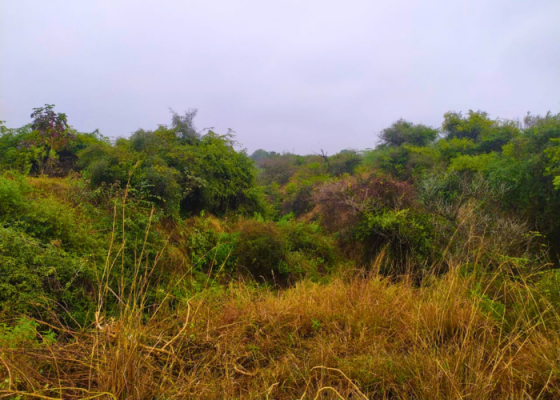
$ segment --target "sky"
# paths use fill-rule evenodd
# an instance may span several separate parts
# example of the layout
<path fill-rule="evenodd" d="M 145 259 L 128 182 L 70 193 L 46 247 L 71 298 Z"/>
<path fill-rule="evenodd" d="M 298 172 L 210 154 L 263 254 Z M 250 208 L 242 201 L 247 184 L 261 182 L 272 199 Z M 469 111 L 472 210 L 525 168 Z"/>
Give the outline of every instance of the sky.
<path fill-rule="evenodd" d="M 0 117 L 10 128 L 29 124 L 31 109 L 47 103 L 56 105 L 56 111 L 66 113 L 70 124 L 83 133 L 98 129 L 107 137 L 128 136 L 138 128 L 151 129 L 170 122 L 169 107 L 179 112 L 197 107 L 197 129 L 212 128 L 219 134 L 233 128 L 242 147 L 251 152 L 260 148 L 304 154 L 323 150 L 331 154 L 347 148 L 360 149 L 376 147 L 379 132 L 399 118 L 439 128 L 446 111 L 485 110 L 493 117 L 513 119 L 532 113 L 560 112 L 560 0 L 284 0 L 280 1 L 208 0 L 199 1 L 179 0 L 0 0 Z"/>

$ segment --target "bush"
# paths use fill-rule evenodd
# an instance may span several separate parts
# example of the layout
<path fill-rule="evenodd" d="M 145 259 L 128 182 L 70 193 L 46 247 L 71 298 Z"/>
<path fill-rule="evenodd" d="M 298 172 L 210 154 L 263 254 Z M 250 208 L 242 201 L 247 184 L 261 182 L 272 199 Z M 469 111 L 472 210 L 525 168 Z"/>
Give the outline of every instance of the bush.
<path fill-rule="evenodd" d="M 70 206 L 61 202 L 53 197 L 45 198 L 36 198 L 37 194 L 22 175 L 4 175 L 0 180 L 0 221 L 5 226 L 15 227 L 23 230 L 27 233 L 45 243 L 57 242 L 63 248 L 76 250 L 81 253 L 89 251 L 97 247 L 94 237 L 88 232 L 88 227 L 83 222 L 78 213 Z"/>
<path fill-rule="evenodd" d="M 261 184 L 269 184 L 276 183 L 283 185 L 287 183 L 296 171 L 297 166 L 296 163 L 296 156 L 288 153 L 280 155 L 276 154 L 259 162 L 260 169 L 259 180 Z"/>
<path fill-rule="evenodd" d="M 282 205 L 283 214 L 287 214 L 293 212 L 296 216 L 300 216 L 310 211 L 313 207 L 312 197 L 313 189 L 313 185 L 297 185 L 294 181 L 293 186 L 287 186 L 288 195 Z"/>
<path fill-rule="evenodd" d="M 181 241 L 181 245 L 185 247 L 186 252 L 185 256 L 190 258 L 190 263 L 194 271 L 202 271 L 207 273 L 211 271 L 218 272 L 218 268 L 225 268 L 230 273 L 233 269 L 233 260 L 231 254 L 237 234 L 225 232 L 218 219 L 211 216 L 206 217 L 200 216 L 186 220 L 184 229 L 180 231 Z"/>
<path fill-rule="evenodd" d="M 288 215 L 283 218 L 276 224 L 285 239 L 286 243 L 286 262 L 291 282 L 305 278 L 315 280 L 329 271 L 337 259 L 337 249 L 335 240 L 330 236 L 324 234 L 323 230 L 317 222 L 310 222 L 296 221 Z"/>
<path fill-rule="evenodd" d="M 24 176 L 22 175 L 10 173 L 6 173 L 0 177 L 0 219 L 4 216 L 9 216 L 21 213 L 28 205 L 26 200 L 26 196 L 32 189 L 26 181 Z"/>
<path fill-rule="evenodd" d="M 537 232 L 531 232 L 531 226 L 516 214 L 504 212 L 504 201 L 510 194 L 510 188 L 503 184 L 496 185 L 479 173 L 466 170 L 465 171 L 426 175 L 417 183 L 418 197 L 424 209 L 431 213 L 437 226 L 438 236 L 444 240 L 437 246 L 447 248 L 446 252 L 457 262 L 475 262 L 484 264 L 485 268 L 498 267 L 504 265 L 512 265 L 513 258 L 534 260 L 529 264 L 539 265 L 546 249 L 543 248 L 545 237 Z M 515 270 L 520 263 L 516 262 Z"/>
<path fill-rule="evenodd" d="M 397 181 L 389 177 L 371 176 L 363 181 L 351 177 L 327 183 L 318 187 L 314 193 L 313 200 L 319 207 L 319 214 L 321 218 L 321 223 L 329 232 L 345 232 L 354 227 L 360 220 L 359 215 L 369 208 L 382 208 L 398 210 L 412 206 L 415 196 L 413 188 L 409 183 Z"/>
<path fill-rule="evenodd" d="M 396 210 L 380 209 L 376 210 L 369 210 L 363 213 L 360 222 L 355 231 L 355 238 L 360 241 L 363 248 L 363 262 L 368 266 L 384 248 L 391 257 L 390 263 L 384 266 L 382 273 L 418 273 L 423 266 L 433 265 L 433 252 L 438 249 L 433 242 L 435 232 L 431 215 L 408 209 Z"/>
<path fill-rule="evenodd" d="M 431 216 L 421 211 L 415 200 L 415 194 L 411 185 L 405 182 L 400 182 L 388 177 L 371 177 L 364 180 L 346 179 L 326 184 L 318 188 L 315 194 L 315 200 L 319 206 L 319 212 L 323 226 L 331 232 L 336 232 L 348 254 L 359 259 L 367 267 L 383 249 L 388 251 L 394 265 L 401 269 L 384 271 L 387 272 L 402 272 L 402 267 L 418 261 L 422 263 L 431 259 L 433 242 L 435 234 Z"/>
<path fill-rule="evenodd" d="M 72 319 L 83 324 L 91 314 L 93 303 L 93 285 L 95 281 L 94 266 L 85 258 L 70 254 L 55 245 L 41 243 L 35 239 L 16 229 L 0 227 L 0 314 L 13 316 L 24 314 L 31 315 L 49 320 L 53 318 L 51 312 L 64 311 L 61 315 L 70 314 L 70 324 Z"/>
<path fill-rule="evenodd" d="M 336 176 L 340 176 L 344 174 L 352 174 L 356 168 L 362 161 L 362 156 L 357 152 L 353 150 L 344 150 L 333 156 L 329 157 L 329 163 L 330 167 L 329 174 Z"/>
<path fill-rule="evenodd" d="M 239 231 L 239 235 L 232 255 L 236 261 L 239 272 L 247 271 L 257 280 L 273 281 L 280 278 L 282 281 L 287 277 L 288 271 L 286 270 L 285 259 L 286 244 L 273 222 L 264 222 L 256 220 L 247 220 L 242 222 Z"/>
<path fill-rule="evenodd" d="M 322 264 L 326 265 L 334 262 L 336 258 L 336 245 L 333 238 L 324 234 L 322 229 L 317 222 L 299 222 L 289 218 L 285 218 L 277 223 L 278 228 L 285 238 L 286 242 L 286 250 L 289 252 L 299 252 L 306 255 L 307 258 L 318 260 Z"/>

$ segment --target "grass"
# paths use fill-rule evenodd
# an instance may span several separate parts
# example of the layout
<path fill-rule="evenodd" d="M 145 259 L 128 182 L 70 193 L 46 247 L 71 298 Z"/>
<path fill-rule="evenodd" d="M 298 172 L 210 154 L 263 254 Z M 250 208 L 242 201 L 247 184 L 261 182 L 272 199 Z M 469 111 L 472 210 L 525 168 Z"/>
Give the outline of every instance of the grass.
<path fill-rule="evenodd" d="M 333 278 L 327 285 L 302 281 L 294 287 L 278 292 L 233 283 L 221 289 L 207 290 L 183 302 L 174 310 L 162 306 L 148 318 L 136 307 L 127 307 L 119 319 L 105 319 L 100 316 L 95 325 L 79 331 L 64 329 L 56 343 L 39 343 L 31 347 L 2 348 L 0 378 L 5 382 L 0 391 L 1 397 L 20 398 L 209 399 L 370 399 L 551 399 L 560 397 L 560 339 L 557 334 L 560 323 L 557 312 L 526 283 L 506 279 L 500 284 L 489 277 L 464 276 L 455 269 L 419 288 L 407 281 L 394 282 L 376 275 Z M 492 303 L 503 305 L 503 314 L 493 312 Z"/>

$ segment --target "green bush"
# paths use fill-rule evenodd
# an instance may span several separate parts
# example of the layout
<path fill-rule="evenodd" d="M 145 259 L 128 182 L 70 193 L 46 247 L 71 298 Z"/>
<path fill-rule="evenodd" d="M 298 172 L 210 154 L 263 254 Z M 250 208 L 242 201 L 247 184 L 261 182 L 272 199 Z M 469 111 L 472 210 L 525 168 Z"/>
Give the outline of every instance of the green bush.
<path fill-rule="evenodd" d="M 421 272 L 417 270 L 410 271 L 411 267 L 416 268 L 431 265 L 434 259 L 433 254 L 437 249 L 434 239 L 436 234 L 431 215 L 412 209 L 393 210 L 389 209 L 377 209 L 364 212 L 355 232 L 356 238 L 362 243 L 364 262 L 371 263 L 380 250 L 384 249 L 389 253 L 391 262 L 384 267 L 384 273 L 390 273 Z"/>
<path fill-rule="evenodd" d="M 299 252 L 306 255 L 310 259 L 320 260 L 324 265 L 331 264 L 336 260 L 336 244 L 333 238 L 324 234 L 322 229 L 317 222 L 299 222 L 289 218 L 284 218 L 277 223 L 278 228 L 285 238 L 286 242 L 286 250 L 289 252 Z"/>
<path fill-rule="evenodd" d="M 311 222 L 295 221 L 292 214 L 282 218 L 277 224 L 278 228 L 286 242 L 286 259 L 285 272 L 289 273 L 291 282 L 305 278 L 309 279 L 316 280 L 325 275 L 335 263 L 337 259 L 337 248 L 335 240 L 330 236 L 324 234 L 322 229 L 317 222 Z"/>
<path fill-rule="evenodd" d="M 9 348 L 16 348 L 21 347 L 30 349 L 52 344 L 56 342 L 56 337 L 54 332 L 50 330 L 47 332 L 39 332 L 39 323 L 24 316 L 23 316 L 12 326 L 8 326 L 4 323 L 0 323 L 0 347 Z"/>
<path fill-rule="evenodd" d="M 329 162 L 329 173 L 334 176 L 340 176 L 344 174 L 353 174 L 356 168 L 362 161 L 362 156 L 357 152 L 353 150 L 348 149 L 342 151 L 335 155 L 328 158 Z"/>
<path fill-rule="evenodd" d="M 264 222 L 256 220 L 247 220 L 242 222 L 236 244 L 232 254 L 236 262 L 237 268 L 240 273 L 248 272 L 256 280 L 274 281 L 274 279 L 286 279 L 289 272 L 285 267 L 285 260 L 286 244 L 280 233 L 272 222 Z"/>
<path fill-rule="evenodd" d="M 5 316 L 26 314 L 46 319 L 52 319 L 52 314 L 63 310 L 71 315 L 70 319 L 74 319 L 80 323 L 86 322 L 92 311 L 93 301 L 93 287 L 95 280 L 94 264 L 88 258 L 69 253 L 54 245 L 41 243 L 37 240 L 16 229 L 0 227 L 0 313 Z"/>
<path fill-rule="evenodd" d="M 211 271 L 215 273 L 219 272 L 224 269 L 228 272 L 232 272 L 234 263 L 231 253 L 232 253 L 237 233 L 233 233 L 225 232 L 217 219 L 211 216 L 207 217 L 202 216 L 187 220 L 181 232 L 182 242 L 186 248 L 191 264 L 193 270 L 207 273 Z"/>
<path fill-rule="evenodd" d="M 61 248 L 78 250 L 81 254 L 97 247 L 96 239 L 88 232 L 88 227 L 80 223 L 82 219 L 71 206 L 62 203 L 54 198 L 33 198 L 33 189 L 21 175 L 4 175 L 0 180 L 0 223 L 6 226 L 16 227 L 45 243 L 57 242 Z"/>
<path fill-rule="evenodd" d="M 32 189 L 28 184 L 23 175 L 11 173 L 4 173 L 0 178 L 0 218 L 7 216 L 11 216 L 15 214 L 19 214 L 27 208 L 28 204 L 26 201 L 26 195 L 32 191 Z"/>
<path fill-rule="evenodd" d="M 114 145 L 103 142 L 93 144 L 79 152 L 79 164 L 83 169 L 83 173 L 95 190 L 104 184 L 119 184 L 123 189 L 129 182 L 129 187 L 134 189 L 143 200 L 149 201 L 169 214 L 189 216 L 197 214 L 204 210 L 219 215 L 238 213 L 251 216 L 254 212 L 268 213 L 263 191 L 256 187 L 256 177 L 257 171 L 253 162 L 244 151 L 235 151 L 235 142 L 231 134 L 220 135 L 210 131 L 202 137 L 190 137 L 186 140 L 174 130 L 165 126 L 160 126 L 156 131 L 139 130 L 129 139 L 120 138 Z"/>

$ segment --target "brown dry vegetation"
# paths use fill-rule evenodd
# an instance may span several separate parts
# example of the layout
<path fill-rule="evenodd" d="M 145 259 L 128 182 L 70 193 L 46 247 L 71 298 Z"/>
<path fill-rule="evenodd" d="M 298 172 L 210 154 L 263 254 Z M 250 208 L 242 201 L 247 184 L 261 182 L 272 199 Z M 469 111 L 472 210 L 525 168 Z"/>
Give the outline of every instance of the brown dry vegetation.
<path fill-rule="evenodd" d="M 0 380 L 5 382 L 0 393 L 3 398 L 209 399 L 516 399 L 529 398 L 552 399 L 560 397 L 558 313 L 524 280 L 503 279 L 504 274 L 463 277 L 458 267 L 441 278 L 429 279 L 419 288 L 404 278 L 397 282 L 376 275 L 341 274 L 325 285 L 304 281 L 289 289 L 277 292 L 238 284 L 215 290 L 209 289 L 181 304 L 174 310 L 161 306 L 147 320 L 132 301 L 122 305 L 121 318 L 105 320 L 100 313 L 94 326 L 75 331 L 69 330 L 56 342 L 0 349 Z M 503 304 L 506 313 L 494 312 L 491 304 Z"/>

